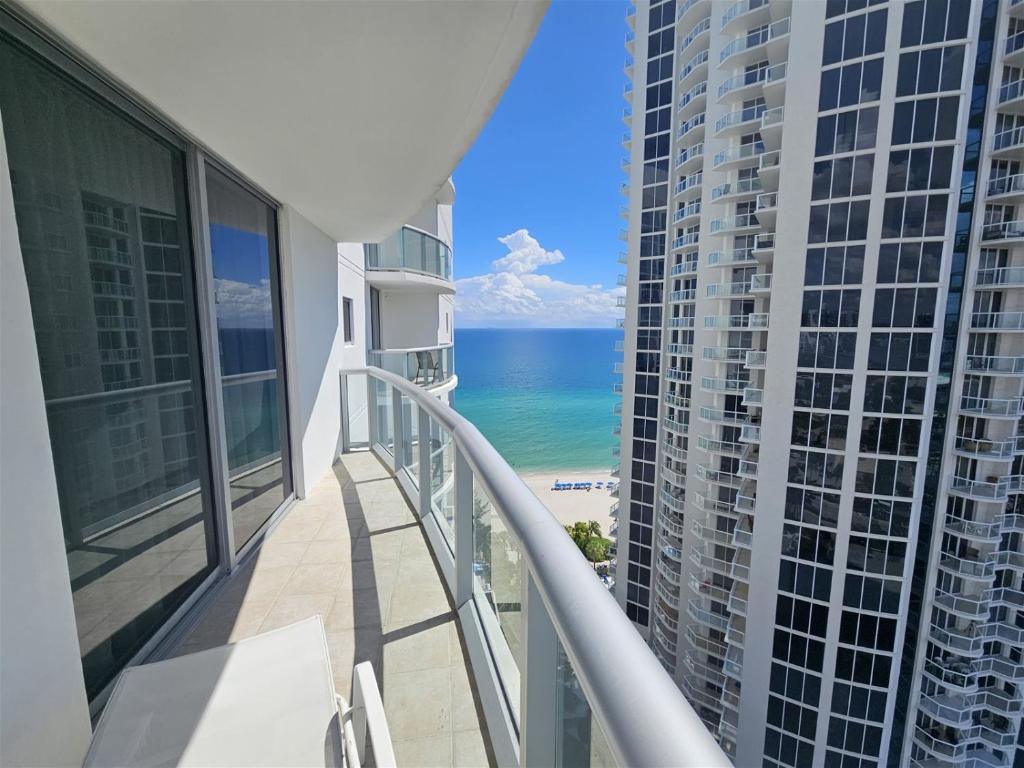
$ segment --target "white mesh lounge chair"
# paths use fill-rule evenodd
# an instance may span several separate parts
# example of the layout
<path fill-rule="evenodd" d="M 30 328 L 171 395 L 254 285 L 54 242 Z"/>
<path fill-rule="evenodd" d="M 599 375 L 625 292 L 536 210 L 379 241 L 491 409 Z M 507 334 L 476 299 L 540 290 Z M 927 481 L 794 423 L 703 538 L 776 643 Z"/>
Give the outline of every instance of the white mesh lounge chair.
<path fill-rule="evenodd" d="M 353 707 L 335 692 L 323 624 L 318 615 L 297 623 L 235 643 L 180 657 L 125 669 L 117 682 L 97 726 L 84 766 L 204 766 L 325 766 L 355 768 L 366 758 L 365 741 L 368 730 L 376 766 L 395 766 L 394 755 L 380 697 L 370 663 L 357 664 L 353 684 Z"/>

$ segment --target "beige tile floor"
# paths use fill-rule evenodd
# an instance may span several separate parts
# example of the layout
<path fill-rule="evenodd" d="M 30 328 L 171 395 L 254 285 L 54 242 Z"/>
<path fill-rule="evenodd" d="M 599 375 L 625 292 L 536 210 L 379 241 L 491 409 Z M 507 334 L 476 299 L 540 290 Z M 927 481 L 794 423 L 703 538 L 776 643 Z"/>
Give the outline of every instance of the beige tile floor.
<path fill-rule="evenodd" d="M 452 606 L 421 529 L 395 480 L 371 453 L 347 454 L 304 500 L 298 502 L 270 534 L 254 557 L 226 584 L 176 651 L 182 654 L 233 641 L 319 613 L 324 619 L 337 691 L 349 696 L 353 664 L 367 660 L 373 663 L 381 690 L 399 766 L 488 766 L 493 764 L 480 707 L 467 669 L 469 662 Z"/>

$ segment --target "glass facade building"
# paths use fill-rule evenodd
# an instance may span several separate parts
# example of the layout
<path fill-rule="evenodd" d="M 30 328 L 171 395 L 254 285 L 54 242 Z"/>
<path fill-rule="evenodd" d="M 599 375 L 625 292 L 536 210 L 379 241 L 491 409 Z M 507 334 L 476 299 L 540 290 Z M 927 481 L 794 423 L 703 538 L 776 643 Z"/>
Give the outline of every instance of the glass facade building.
<path fill-rule="evenodd" d="M 649 586 L 651 617 L 631 617 L 737 766 L 1012 765 L 1017 758 L 1022 703 L 1016 667 L 1020 660 L 1021 540 L 1015 527 L 1021 374 L 1018 368 L 1015 246 L 1023 231 L 1017 225 L 1019 30 L 1021 3 L 863 0 L 793 3 L 784 0 L 690 1 L 674 3 L 678 61 L 674 77 L 669 215 L 663 223 L 673 266 L 666 268 L 662 388 L 665 414 L 658 431 L 652 580 L 616 593 L 628 612 L 633 591 Z M 630 171 L 624 395 L 631 398 L 633 315 L 641 305 L 646 216 L 637 171 Z M 652 43 L 662 4 L 641 2 L 634 18 L 637 60 Z M 652 74 L 629 61 L 626 69 L 638 94 Z M 620 529 L 618 573 L 634 572 Z M 689 336 L 676 338 L 675 316 L 690 316 Z M 646 126 L 633 118 L 629 152 Z M 637 459 L 623 440 L 623 473 Z"/>

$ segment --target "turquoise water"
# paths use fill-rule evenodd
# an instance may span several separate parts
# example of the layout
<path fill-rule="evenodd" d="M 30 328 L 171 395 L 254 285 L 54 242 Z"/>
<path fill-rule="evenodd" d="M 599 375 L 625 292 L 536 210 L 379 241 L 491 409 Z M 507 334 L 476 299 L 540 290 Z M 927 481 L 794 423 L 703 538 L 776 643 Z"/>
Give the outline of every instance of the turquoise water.
<path fill-rule="evenodd" d="M 611 389 L 616 378 L 611 370 L 618 357 L 613 348 L 622 333 L 613 329 L 455 329 L 455 368 L 460 381 L 455 392 L 455 409 L 471 420 L 516 470 L 550 470 L 595 469 L 608 468 L 612 461 L 611 447 L 617 442 L 611 433 L 615 419 L 611 410 L 617 399 Z"/>

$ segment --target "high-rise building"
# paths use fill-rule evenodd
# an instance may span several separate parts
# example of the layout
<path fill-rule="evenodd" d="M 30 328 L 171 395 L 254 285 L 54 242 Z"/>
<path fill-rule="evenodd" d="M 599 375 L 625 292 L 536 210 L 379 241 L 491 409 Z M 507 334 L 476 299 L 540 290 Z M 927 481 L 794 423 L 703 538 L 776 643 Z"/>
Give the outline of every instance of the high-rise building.
<path fill-rule="evenodd" d="M 1013 0 L 643 1 L 627 17 L 628 218 L 620 493 L 616 597 L 734 762 L 741 766 L 1020 765 L 1024 666 L 1023 524 L 1024 484 L 1024 224 L 1017 208 L 1024 203 L 1024 2 Z"/>

